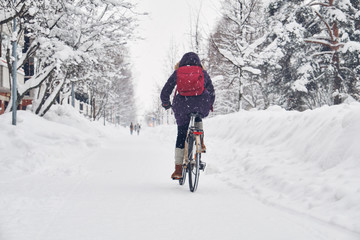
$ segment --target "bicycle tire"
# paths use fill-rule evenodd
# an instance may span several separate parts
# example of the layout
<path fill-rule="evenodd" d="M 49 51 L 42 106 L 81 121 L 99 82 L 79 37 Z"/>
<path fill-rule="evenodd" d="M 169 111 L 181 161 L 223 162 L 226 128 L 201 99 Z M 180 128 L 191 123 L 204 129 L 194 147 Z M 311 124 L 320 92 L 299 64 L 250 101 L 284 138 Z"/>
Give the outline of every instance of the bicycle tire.
<path fill-rule="evenodd" d="M 198 184 L 199 180 L 200 170 L 200 161 L 201 155 L 200 153 L 196 153 L 196 142 L 194 137 L 190 135 L 189 139 L 188 148 L 188 156 L 189 162 L 187 167 L 189 183 L 189 188 L 191 192 L 195 192 L 197 189 Z"/>
<path fill-rule="evenodd" d="M 182 170 L 182 177 L 183 178 L 179 179 L 179 183 L 180 185 L 184 185 L 184 184 L 186 180 L 187 169 L 185 165 L 183 165 Z"/>

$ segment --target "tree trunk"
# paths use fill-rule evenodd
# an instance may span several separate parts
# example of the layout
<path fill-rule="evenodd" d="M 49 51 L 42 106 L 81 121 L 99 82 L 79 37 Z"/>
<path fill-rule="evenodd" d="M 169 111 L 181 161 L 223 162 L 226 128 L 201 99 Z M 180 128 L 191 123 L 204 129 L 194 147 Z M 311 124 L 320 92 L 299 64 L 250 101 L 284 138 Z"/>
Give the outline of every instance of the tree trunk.
<path fill-rule="evenodd" d="M 96 118 L 96 109 L 95 98 L 92 98 L 91 102 L 92 100 L 92 117 L 95 122 Z"/>
<path fill-rule="evenodd" d="M 334 54 L 333 59 L 333 63 L 335 67 L 334 80 L 334 91 L 336 94 L 333 101 L 334 105 L 337 105 L 342 103 L 342 99 L 340 94 L 342 89 L 341 90 L 342 81 L 339 75 L 340 67 L 338 52 L 336 51 Z"/>
<path fill-rule="evenodd" d="M 51 107 L 55 102 L 61 91 L 65 83 L 65 82 L 64 78 L 63 80 L 59 82 L 57 86 L 46 100 L 42 105 L 40 111 L 40 115 L 41 117 L 44 116 Z"/>

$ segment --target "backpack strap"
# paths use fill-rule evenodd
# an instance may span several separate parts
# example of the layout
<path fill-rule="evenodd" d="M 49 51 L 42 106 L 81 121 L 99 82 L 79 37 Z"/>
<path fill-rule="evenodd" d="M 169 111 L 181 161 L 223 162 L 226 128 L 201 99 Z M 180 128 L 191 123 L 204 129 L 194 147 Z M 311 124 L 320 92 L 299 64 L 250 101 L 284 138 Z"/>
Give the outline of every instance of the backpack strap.
<path fill-rule="evenodd" d="M 176 87 L 173 98 L 173 101 L 171 102 L 174 102 L 175 96 L 176 96 L 178 92 L 177 87 Z"/>

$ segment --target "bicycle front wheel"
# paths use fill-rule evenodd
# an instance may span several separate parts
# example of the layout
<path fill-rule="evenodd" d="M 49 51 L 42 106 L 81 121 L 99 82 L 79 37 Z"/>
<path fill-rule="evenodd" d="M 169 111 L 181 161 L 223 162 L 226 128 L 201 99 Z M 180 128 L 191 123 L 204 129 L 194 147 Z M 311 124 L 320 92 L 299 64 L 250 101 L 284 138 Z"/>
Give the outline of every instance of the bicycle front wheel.
<path fill-rule="evenodd" d="M 182 185 L 185 183 L 187 170 L 187 166 L 184 164 L 183 163 L 182 172 L 182 177 L 183 178 L 179 179 L 179 184 Z"/>
<path fill-rule="evenodd" d="M 189 187 L 191 192 L 197 191 L 196 190 L 198 185 L 200 172 L 200 162 L 201 154 L 196 152 L 196 142 L 194 138 L 190 136 L 188 146 L 188 156 L 189 162 L 187 168 L 187 169 L 189 176 Z"/>

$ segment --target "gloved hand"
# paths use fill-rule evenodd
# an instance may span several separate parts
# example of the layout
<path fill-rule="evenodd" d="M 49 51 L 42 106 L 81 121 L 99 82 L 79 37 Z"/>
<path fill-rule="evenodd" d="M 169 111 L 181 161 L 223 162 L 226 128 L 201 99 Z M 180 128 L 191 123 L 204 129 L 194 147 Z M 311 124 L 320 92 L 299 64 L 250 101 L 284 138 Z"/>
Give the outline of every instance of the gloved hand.
<path fill-rule="evenodd" d="M 164 109 L 167 110 L 172 107 L 171 104 L 162 103 L 162 107 L 166 108 Z"/>

